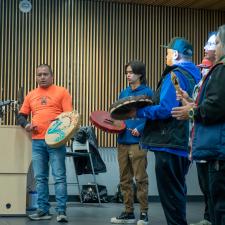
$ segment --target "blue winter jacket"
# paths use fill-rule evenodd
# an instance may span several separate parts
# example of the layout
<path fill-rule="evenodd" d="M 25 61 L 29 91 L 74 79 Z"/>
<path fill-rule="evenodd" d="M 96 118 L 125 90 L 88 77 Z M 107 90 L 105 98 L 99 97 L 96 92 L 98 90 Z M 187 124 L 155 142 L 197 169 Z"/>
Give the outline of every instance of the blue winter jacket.
<path fill-rule="evenodd" d="M 118 139 L 117 139 L 119 144 L 135 144 L 139 143 L 140 137 L 137 137 L 132 135 L 130 130 L 128 129 L 135 129 L 135 128 L 140 132 L 138 133 L 142 134 L 144 127 L 146 119 L 143 119 L 137 118 L 135 119 L 131 119 L 125 120 L 126 128 L 126 130 L 122 133 L 118 135 Z M 147 86 L 142 84 L 143 85 L 138 86 L 135 90 L 132 90 L 130 86 L 128 87 L 120 93 L 119 99 L 121 99 L 130 96 L 136 96 L 145 95 L 151 97 L 153 94 L 152 90 Z"/>
<path fill-rule="evenodd" d="M 194 128 L 194 132 L 192 144 L 192 158 L 195 160 L 225 160 L 225 58 L 223 63 L 217 64 L 212 68 L 206 76 L 204 81 L 199 92 L 197 99 L 197 107 L 195 110 L 194 117 L 195 121 Z"/>

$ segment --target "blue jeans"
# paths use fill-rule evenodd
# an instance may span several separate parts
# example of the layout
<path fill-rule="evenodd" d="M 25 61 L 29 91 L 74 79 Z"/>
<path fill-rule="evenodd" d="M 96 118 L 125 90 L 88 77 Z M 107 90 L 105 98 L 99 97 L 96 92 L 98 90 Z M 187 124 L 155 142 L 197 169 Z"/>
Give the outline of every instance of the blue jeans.
<path fill-rule="evenodd" d="M 48 184 L 49 172 L 49 164 L 51 165 L 53 178 L 55 183 L 54 185 L 55 189 L 56 203 L 57 201 L 56 210 L 57 212 L 66 210 L 67 192 L 66 173 L 65 160 L 66 150 L 65 146 L 58 148 L 50 148 L 45 142 L 45 140 L 32 140 L 32 160 L 34 175 L 36 182 L 36 187 L 38 195 L 38 202 L 37 202 L 39 210 L 46 212 L 49 211 L 50 206 L 49 201 L 49 188 Z"/>

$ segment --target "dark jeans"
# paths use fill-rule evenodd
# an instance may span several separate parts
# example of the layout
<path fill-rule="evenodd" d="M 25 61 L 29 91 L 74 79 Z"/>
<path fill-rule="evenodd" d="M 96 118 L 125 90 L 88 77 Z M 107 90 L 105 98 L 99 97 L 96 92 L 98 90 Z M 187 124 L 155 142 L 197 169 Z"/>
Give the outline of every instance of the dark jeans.
<path fill-rule="evenodd" d="M 189 166 L 190 162 L 187 158 L 164 152 L 155 152 L 156 163 L 155 165 L 156 177 L 158 190 L 160 199 L 165 215 L 168 225 L 187 225 L 186 216 L 186 190 L 187 192 L 186 186 L 185 177 L 188 171 Z"/>
<path fill-rule="evenodd" d="M 209 172 L 208 170 L 209 176 L 209 185 L 210 195 L 212 200 L 213 206 L 210 210 L 210 218 L 213 225 L 225 225 L 225 161 L 209 161 Z"/>
<path fill-rule="evenodd" d="M 204 217 L 205 220 L 212 221 L 210 220 L 209 209 L 209 205 L 211 205 L 209 189 L 209 181 L 208 166 L 208 162 L 204 163 L 199 163 L 197 162 L 196 164 L 198 177 L 199 185 L 204 197 L 205 206 Z"/>

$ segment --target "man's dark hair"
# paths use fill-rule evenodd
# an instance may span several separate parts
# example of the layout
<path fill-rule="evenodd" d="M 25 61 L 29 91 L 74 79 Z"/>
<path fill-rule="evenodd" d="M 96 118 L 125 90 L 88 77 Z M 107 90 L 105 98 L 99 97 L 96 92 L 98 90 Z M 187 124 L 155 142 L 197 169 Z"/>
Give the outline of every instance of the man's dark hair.
<path fill-rule="evenodd" d="M 42 67 L 47 67 L 49 71 L 50 74 L 53 75 L 53 71 L 50 65 L 46 64 L 40 64 L 40 66 L 39 64 L 37 68 Z"/>
<path fill-rule="evenodd" d="M 145 64 L 140 61 L 135 60 L 133 61 L 128 62 L 125 66 L 125 72 L 126 74 L 127 67 L 130 66 L 132 68 L 132 72 L 135 74 L 137 74 L 141 75 L 141 79 L 140 77 L 141 84 L 145 84 L 147 83 L 146 78 L 146 68 Z"/>

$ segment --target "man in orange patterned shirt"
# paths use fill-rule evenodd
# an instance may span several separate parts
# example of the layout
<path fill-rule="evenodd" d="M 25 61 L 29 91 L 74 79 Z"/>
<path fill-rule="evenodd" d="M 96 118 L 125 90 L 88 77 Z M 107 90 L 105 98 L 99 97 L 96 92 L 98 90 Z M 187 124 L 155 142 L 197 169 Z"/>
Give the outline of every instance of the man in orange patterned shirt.
<path fill-rule="evenodd" d="M 57 218 L 57 222 L 67 222 L 66 212 L 67 190 L 66 177 L 65 160 L 66 150 L 65 146 L 57 148 L 52 148 L 47 145 L 45 141 L 45 134 L 50 124 L 57 116 L 63 112 L 68 112 L 73 110 L 72 105 L 72 99 L 69 93 L 65 88 L 57 86 L 53 84 L 53 73 L 51 67 L 46 64 L 42 64 L 37 67 L 36 74 L 36 80 L 39 87 L 28 93 L 21 108 L 17 119 L 19 124 L 28 132 L 32 132 L 32 161 L 38 196 L 38 211 L 28 217 L 32 220 L 44 220 L 51 219 L 51 215 L 49 213 L 50 206 L 49 201 L 49 189 L 48 185 L 49 169 L 49 163 L 52 168 L 52 173 L 55 183 L 55 191 L 57 206 L 56 204 Z M 33 119 L 28 123 L 27 118 L 31 114 Z"/>

